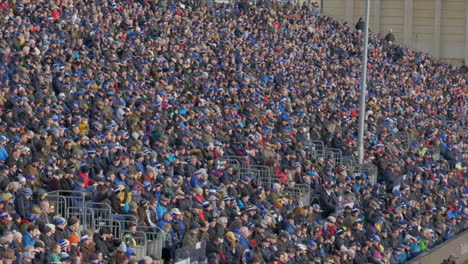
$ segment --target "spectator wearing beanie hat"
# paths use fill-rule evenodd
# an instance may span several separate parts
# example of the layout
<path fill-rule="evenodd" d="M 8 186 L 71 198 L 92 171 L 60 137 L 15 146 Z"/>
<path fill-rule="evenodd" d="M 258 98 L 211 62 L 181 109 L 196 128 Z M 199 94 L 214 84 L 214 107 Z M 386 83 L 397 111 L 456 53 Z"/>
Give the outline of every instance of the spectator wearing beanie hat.
<path fill-rule="evenodd" d="M 70 241 L 69 254 L 72 256 L 81 256 L 81 251 L 79 246 L 80 240 L 75 234 L 72 234 L 68 239 L 69 243 Z"/>
<path fill-rule="evenodd" d="M 68 238 L 69 236 L 67 232 L 65 230 L 67 224 L 65 219 L 61 217 L 55 217 L 53 221 L 56 228 L 55 235 L 54 234 L 56 241 L 57 241 Z"/>
<path fill-rule="evenodd" d="M 43 229 L 41 233 L 40 240 L 44 242 L 46 248 L 51 248 L 52 244 L 54 244 L 56 241 L 54 236 L 55 230 L 55 226 L 52 224 L 46 224 Z"/>
<path fill-rule="evenodd" d="M 197 222 L 193 222 L 189 229 L 189 232 L 186 232 L 184 239 L 183 237 L 183 243 L 182 241 L 183 246 L 193 245 L 199 242 L 198 237 L 199 231 L 201 226 Z"/>
<path fill-rule="evenodd" d="M 98 254 L 95 253 L 91 255 L 88 260 L 85 260 L 92 264 L 104 263 L 101 261 L 99 261 L 99 257 Z M 149 263 L 147 264 L 150 264 L 152 261 Z M 146 264 L 146 263 L 147 262 L 143 263 Z M 140 261 L 139 263 L 141 263 Z"/>
<path fill-rule="evenodd" d="M 92 254 L 93 255 L 95 251 L 95 243 L 91 240 L 89 236 L 86 232 L 82 231 L 81 233 L 80 244 L 80 248 L 82 253 L 82 257 L 85 262 L 90 260 Z"/>
<path fill-rule="evenodd" d="M 126 243 L 121 242 L 119 246 L 115 249 L 112 256 L 110 260 L 110 263 L 124 263 L 127 259 L 126 252 L 127 254 L 127 246 L 124 244 Z"/>
<path fill-rule="evenodd" d="M 79 232 L 80 221 L 77 216 L 73 216 L 69 218 L 67 222 L 67 227 L 64 229 L 69 233 L 67 233 L 69 236 L 74 235 L 77 237 L 79 237 L 80 230 Z"/>
<path fill-rule="evenodd" d="M 4 232 L 2 231 L 6 229 L 11 229 L 12 224 L 12 218 L 7 212 L 1 211 L 0 212 L 0 232 Z"/>
<path fill-rule="evenodd" d="M 37 218 L 34 214 L 29 214 L 27 217 L 22 220 L 22 223 L 20 227 L 20 232 L 24 232 L 30 225 L 35 224 L 36 224 Z"/>
<path fill-rule="evenodd" d="M 105 259 L 109 259 L 112 252 L 113 252 L 114 248 L 115 247 L 109 247 L 110 244 L 111 246 L 113 241 L 112 238 L 112 233 L 110 229 L 106 227 L 104 227 L 99 230 L 99 232 L 94 234 L 94 239 L 93 239 L 96 244 L 96 250 L 102 252 L 103 256 Z"/>
<path fill-rule="evenodd" d="M 33 190 L 35 189 L 36 185 L 37 178 L 32 174 L 28 174 L 24 177 L 26 178 L 26 182 L 24 186 L 26 188 L 31 188 Z"/>
<path fill-rule="evenodd" d="M 11 215 L 14 211 L 15 213 L 15 196 L 11 193 L 4 193 L 3 196 L 4 202 L 4 206 L 3 211 L 9 212 Z"/>
<path fill-rule="evenodd" d="M 435 229 L 434 245 L 448 239 L 466 227 L 464 179 L 463 141 L 466 128 L 464 100 L 468 76 L 466 70 L 432 59 L 426 54 L 386 41 L 376 34 L 369 35 L 373 48 L 369 57 L 369 92 L 367 97 L 365 167 L 356 168 L 356 136 L 358 128 L 359 76 L 355 70 L 359 61 L 361 33 L 353 31 L 353 27 L 314 13 L 314 7 L 306 3 L 300 8 L 294 4 L 260 2 L 256 5 L 235 4 L 231 10 L 223 4 L 211 3 L 209 7 L 170 1 L 131 4 L 116 0 L 104 5 L 99 1 L 73 1 L 74 14 L 69 14 L 67 4 L 3 1 L 0 8 L 5 15 L 0 22 L 0 145 L 9 156 L 0 170 L 1 180 L 0 191 L 17 194 L 14 210 L 2 209 L 11 215 L 15 210 L 27 222 L 31 209 L 20 211 L 23 190 L 29 185 L 38 198 L 31 203 L 38 204 L 40 190 L 72 190 L 80 172 L 86 177 L 84 190 L 102 174 L 97 191 L 86 192 L 86 200 L 112 205 L 112 213 L 126 214 L 131 190 L 146 184 L 144 196 L 152 206 L 140 212 L 149 215 L 146 226 L 154 226 L 164 213 L 176 207 L 181 211 L 188 234 L 191 224 L 215 217 L 232 218 L 219 230 L 224 238 L 229 233 L 225 226 L 236 228 L 266 222 L 265 232 L 278 234 L 287 219 L 291 240 L 317 241 L 316 256 L 341 264 L 347 248 L 352 248 L 355 263 L 372 258 L 375 250 L 381 253 L 383 263 L 388 254 L 368 238 L 378 235 L 384 241 L 383 226 L 399 242 L 407 245 L 406 234 L 419 238 L 421 227 Z M 221 243 L 226 256 L 219 256 L 222 261 L 240 262 L 244 256 L 240 241 L 227 238 Z M 323 208 L 314 208 L 304 217 L 290 214 L 303 202 L 297 189 L 311 195 Z M 97 248 L 109 259 L 114 247 L 111 233 L 94 234 Z M 302 262 L 294 259 L 302 249 L 288 246 L 279 252 L 277 262 Z M 56 237 L 69 239 L 72 234 L 81 239 L 80 228 L 67 228 L 65 218 Z M 337 214 L 345 204 L 360 210 L 342 222 Z M 392 176 L 385 186 L 370 181 L 377 173 Z M 400 254 L 404 263 L 410 255 L 394 245 L 384 249 Z M 69 203 L 80 208 L 86 205 L 77 191 Z M 256 166 L 268 166 L 253 178 L 245 179 L 246 170 L 254 172 Z M 79 209 L 60 206 L 60 215 L 78 214 Z M 115 187 L 114 183 L 128 185 L 120 194 L 108 196 Z M 237 200 L 241 194 L 240 208 L 256 207 L 239 217 Z M 418 218 L 422 212 L 429 214 L 421 221 L 404 223 L 403 219 Z M 108 25 L 122 20 L 123 34 Z M 181 235 L 174 241 L 166 239 L 168 249 L 181 240 Z M 372 224 L 383 214 L 385 219 L 382 226 Z M 203 225 L 197 237 L 209 230 L 214 227 Z M 354 229 L 339 235 L 343 224 Z M 218 30 L 228 24 L 236 26 L 226 32 Z M 65 172 L 63 178 L 53 176 L 59 168 Z M 127 13 L 138 14 L 138 19 L 127 20 Z M 251 242 L 252 256 L 261 250 Z M 238 162 L 226 162 L 225 157 L 234 155 Z M 70 262 L 70 253 L 57 260 Z M 217 196 L 227 195 L 229 200 L 220 202 Z M 120 180 L 115 181 L 115 172 L 123 172 Z M 370 196 L 377 205 L 366 206 Z M 154 230 L 137 223 L 137 229 Z M 14 242 L 18 252 L 22 252 L 21 243 Z M 37 161 L 47 156 L 45 167 Z M 99 228 L 85 221 L 86 228 Z M 11 228 L 20 230 L 18 223 L 13 222 Z M 348 237 L 357 245 L 346 244 Z M 85 210 L 99 211 L 92 205 Z M 201 206 L 208 201 L 208 210 Z M 307 185 L 298 186 L 303 179 Z M 298 232 L 302 228 L 312 232 Z M 289 182 L 296 177 L 300 182 Z"/>
<path fill-rule="evenodd" d="M 32 209 L 33 203 L 32 199 L 33 191 L 29 188 L 24 188 L 18 196 L 15 201 L 15 207 L 16 213 L 18 213 L 22 218 L 26 218 L 26 216 L 30 214 Z"/>
<path fill-rule="evenodd" d="M 27 250 L 22 253 L 23 264 L 24 263 L 33 263 L 34 257 L 35 259 L 34 255 L 31 250 Z"/>
<path fill-rule="evenodd" d="M 70 248 L 70 243 L 68 239 L 62 239 L 57 241 L 59 243 L 61 252 L 68 252 Z"/>
<path fill-rule="evenodd" d="M 24 175 L 32 175 L 36 180 L 39 179 L 39 175 L 40 175 L 38 170 L 40 163 L 40 159 L 36 157 L 34 157 L 30 160 L 32 161 L 25 167 L 24 172 L 23 170 Z M 42 182 L 41 184 L 38 180 L 35 184 L 35 186 L 41 186 Z"/>

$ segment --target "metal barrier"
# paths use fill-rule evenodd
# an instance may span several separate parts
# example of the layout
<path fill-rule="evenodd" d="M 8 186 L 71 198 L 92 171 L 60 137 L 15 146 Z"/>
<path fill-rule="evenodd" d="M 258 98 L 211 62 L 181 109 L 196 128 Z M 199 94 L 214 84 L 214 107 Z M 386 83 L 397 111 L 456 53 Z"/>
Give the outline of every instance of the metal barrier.
<path fill-rule="evenodd" d="M 205 256 L 206 250 L 206 241 L 201 241 L 192 246 L 190 246 L 179 248 L 175 250 L 175 262 L 188 263 L 192 264 L 198 263 L 200 258 Z"/>
<path fill-rule="evenodd" d="M 67 196 L 76 195 L 78 197 L 82 197 L 84 200 L 85 193 L 80 191 L 66 190 L 59 190 L 57 191 L 52 191 L 47 193 L 50 195 L 56 195 Z"/>
<path fill-rule="evenodd" d="M 107 218 L 102 218 L 104 219 L 95 219 L 95 230 L 96 232 L 105 227 L 109 228 L 115 238 L 120 239 L 122 235 L 121 231 L 124 230 L 121 225 L 121 223 L 119 220 Z"/>
<path fill-rule="evenodd" d="M 324 150 L 332 153 L 332 155 L 331 155 L 334 161 L 334 165 L 337 166 L 342 166 L 342 151 L 340 149 L 334 148 L 327 148 Z"/>
<path fill-rule="evenodd" d="M 412 139 L 409 133 L 407 132 L 400 132 L 392 134 L 392 140 L 398 139 L 403 145 L 404 148 L 407 149 L 410 147 L 411 141 Z"/>
<path fill-rule="evenodd" d="M 335 159 L 333 158 L 334 152 L 329 149 L 324 149 L 321 156 L 317 156 L 325 159 L 327 159 L 325 158 L 331 157 L 332 162 L 331 166 L 337 166 L 339 165 L 335 164 Z"/>
<path fill-rule="evenodd" d="M 240 169 L 239 178 L 244 178 L 242 177 L 248 176 L 250 178 L 254 177 L 253 178 L 254 180 L 261 176 L 260 171 L 256 169 L 250 168 L 242 168 Z"/>
<path fill-rule="evenodd" d="M 131 215 L 115 214 L 110 215 L 110 218 L 113 219 L 120 221 L 121 225 L 121 226 L 123 229 L 127 229 L 129 226 L 129 224 L 133 224 L 137 225 L 138 221 L 138 220 L 135 216 Z"/>
<path fill-rule="evenodd" d="M 311 203 L 312 199 L 311 195 L 312 196 L 310 185 L 304 184 L 296 184 L 296 189 L 299 193 L 299 202 L 300 202 L 302 206 L 309 206 Z"/>
<path fill-rule="evenodd" d="M 237 161 L 240 165 L 241 168 L 248 168 L 250 167 L 250 163 L 249 158 L 248 156 L 224 156 L 218 159 L 221 159 L 229 161 L 233 160 Z"/>
<path fill-rule="evenodd" d="M 319 140 L 309 140 L 305 142 L 304 143 L 305 146 L 309 146 L 313 153 L 314 157 L 315 158 L 319 157 L 323 155 L 323 151 L 325 147 L 324 142 Z"/>
<path fill-rule="evenodd" d="M 447 127 L 453 128 L 458 125 L 457 121 L 455 120 L 445 120 L 444 125 Z"/>
<path fill-rule="evenodd" d="M 299 206 L 307 206 L 311 204 L 311 193 L 310 186 L 306 184 L 295 184 L 293 188 L 289 187 L 285 187 L 283 191 L 285 193 L 290 194 L 293 198 L 294 199 L 295 198 L 299 204 Z"/>
<path fill-rule="evenodd" d="M 439 146 L 433 145 L 427 146 L 428 150 L 428 151 L 432 153 L 434 159 L 437 161 L 440 159 L 440 150 Z"/>
<path fill-rule="evenodd" d="M 149 255 L 153 255 L 160 259 L 162 258 L 162 249 L 164 245 L 164 237 L 156 234 L 152 240 L 148 240 L 147 250 L 147 254 Z"/>
<path fill-rule="evenodd" d="M 444 115 L 438 115 L 436 116 L 432 119 L 440 120 L 443 125 L 447 124 L 446 123 L 446 116 Z"/>
<path fill-rule="evenodd" d="M 276 177 L 267 176 L 265 177 L 258 177 L 256 180 L 256 184 L 262 186 L 266 186 L 270 188 L 271 189 L 275 183 L 281 184 L 280 180 Z"/>
<path fill-rule="evenodd" d="M 62 217 L 65 217 L 67 208 L 67 204 L 66 197 L 57 195 L 47 195 L 46 198 L 49 203 L 55 207 L 55 212 Z"/>
<path fill-rule="evenodd" d="M 134 247 L 133 248 L 137 257 L 137 259 L 141 259 L 146 256 L 147 256 L 147 253 L 148 241 L 144 232 L 140 231 L 133 232 L 129 230 L 123 230 L 124 237 L 125 235 L 126 234 L 131 233 L 132 237 L 135 241 L 136 243 Z"/>
<path fill-rule="evenodd" d="M 137 218 L 131 215 L 118 215 L 114 214 L 112 215 L 108 215 L 107 217 L 95 218 L 94 219 L 94 225 L 95 229 L 99 229 L 103 227 L 109 227 L 112 232 L 113 236 L 120 239 L 122 235 L 122 231 L 128 229 L 129 224 L 132 223 L 136 225 L 137 223 Z"/>
<path fill-rule="evenodd" d="M 161 259 L 162 255 L 162 250 L 164 243 L 164 238 L 157 233 L 156 231 L 156 227 L 150 226 L 137 226 L 137 230 L 145 234 L 146 242 L 147 240 L 146 253 L 148 255 L 153 255 L 160 259 Z"/>
<path fill-rule="evenodd" d="M 216 169 L 225 169 L 229 167 L 233 167 L 232 168 L 237 170 L 241 168 L 241 164 L 236 160 L 227 159 L 221 158 L 219 158 L 215 160 L 215 163 Z"/>
<path fill-rule="evenodd" d="M 54 191 L 47 194 L 47 200 L 51 203 L 55 205 L 56 211 L 59 215 L 66 219 L 75 216 L 80 219 L 80 223 L 83 227 L 93 229 L 93 213 L 89 208 L 85 207 L 85 197 L 86 193 L 78 191 Z"/>
<path fill-rule="evenodd" d="M 112 214 L 112 210 L 110 204 L 106 203 L 99 203 L 90 201 L 86 201 L 85 203 L 85 207 L 88 208 L 90 208 L 94 213 L 95 218 L 102 218 L 110 216 Z"/>
<path fill-rule="evenodd" d="M 356 177 L 360 177 L 361 173 L 366 173 L 367 176 L 371 184 L 375 184 L 377 181 L 377 173 L 378 171 L 376 166 L 372 164 L 366 163 L 362 164 L 356 164 L 353 169 L 353 176 Z"/>
<path fill-rule="evenodd" d="M 270 167 L 262 165 L 252 165 L 251 168 L 254 169 L 258 170 L 259 173 L 259 177 L 271 177 L 272 175 Z"/>
<path fill-rule="evenodd" d="M 55 191 L 49 193 L 46 200 L 55 205 L 56 211 L 59 215 L 66 219 L 75 216 L 79 218 L 81 225 L 85 228 L 93 230 L 97 229 L 99 226 L 99 221 L 111 217 L 111 208 L 109 204 L 105 203 L 98 203 L 91 201 L 86 201 L 85 198 L 86 193 L 75 191 Z"/>
<path fill-rule="evenodd" d="M 85 192 L 77 191 L 69 191 L 61 190 L 59 191 L 55 191 L 49 192 L 47 197 L 51 196 L 52 197 L 58 197 L 56 196 L 63 197 L 65 200 L 65 208 L 63 216 L 68 218 L 71 212 L 70 213 L 70 208 L 72 208 L 77 212 L 81 212 L 84 207 L 85 196 L 86 194 Z"/>
<path fill-rule="evenodd" d="M 85 193 L 77 191 L 54 191 L 47 194 L 47 200 L 54 205 L 58 214 L 66 219 L 72 216 L 77 216 L 82 224 L 84 229 L 89 229 L 97 232 L 102 228 L 106 227 L 110 229 L 115 238 L 120 239 L 127 230 L 130 223 L 137 225 L 137 218 L 132 215 L 127 215 L 111 214 L 112 210 L 110 205 L 106 203 L 99 203 L 91 201 L 85 201 Z M 135 236 L 137 243 L 136 247 L 134 248 L 138 258 L 141 258 L 150 254 L 155 256 L 160 259 L 162 255 L 162 251 L 163 241 L 156 232 L 155 227 L 138 226 L 138 230 Z"/>
<path fill-rule="evenodd" d="M 78 216 L 82 225 L 86 229 L 94 230 L 95 228 L 94 224 L 95 222 L 95 215 L 93 210 L 91 209 L 93 208 L 84 208 L 82 213 Z"/>
<path fill-rule="evenodd" d="M 224 156 L 226 157 L 222 157 L 215 160 L 215 165 L 216 169 L 225 169 L 229 167 L 233 168 L 235 172 L 234 178 L 235 180 L 239 180 L 243 175 L 249 171 L 250 167 L 249 157 L 247 156 Z M 256 172 L 251 172 L 254 173 Z"/>
<path fill-rule="evenodd" d="M 156 239 L 157 235 L 157 227 L 155 226 L 144 226 L 138 225 L 137 228 L 138 231 L 141 231 L 145 233 L 148 240 L 152 240 Z"/>
<path fill-rule="evenodd" d="M 343 156 L 342 159 L 342 166 L 345 166 L 349 168 L 353 167 L 357 162 L 357 161 L 356 157 L 352 156 Z"/>

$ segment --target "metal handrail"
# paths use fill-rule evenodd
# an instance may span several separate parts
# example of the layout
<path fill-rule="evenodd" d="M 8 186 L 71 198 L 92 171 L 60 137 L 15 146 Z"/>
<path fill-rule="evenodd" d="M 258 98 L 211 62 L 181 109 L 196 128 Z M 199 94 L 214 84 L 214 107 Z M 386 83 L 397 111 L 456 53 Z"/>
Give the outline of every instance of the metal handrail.
<path fill-rule="evenodd" d="M 137 259 L 141 259 L 146 256 L 147 256 L 148 246 L 148 240 L 145 233 L 146 232 L 138 231 L 122 230 L 123 236 L 128 233 L 132 234 L 133 239 L 135 239 L 136 244 L 133 249 L 135 250 L 135 253 L 137 257 Z"/>

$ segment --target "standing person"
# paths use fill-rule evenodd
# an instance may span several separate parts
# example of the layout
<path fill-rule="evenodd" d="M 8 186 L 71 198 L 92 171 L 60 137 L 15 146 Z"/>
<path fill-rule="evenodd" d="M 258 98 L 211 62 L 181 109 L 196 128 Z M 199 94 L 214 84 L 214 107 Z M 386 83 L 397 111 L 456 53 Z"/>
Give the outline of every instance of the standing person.
<path fill-rule="evenodd" d="M 362 17 L 361 16 L 355 26 L 356 30 L 364 31 L 365 27 L 365 23 Z"/>
<path fill-rule="evenodd" d="M 385 37 L 385 40 L 388 42 L 393 42 L 395 41 L 395 37 L 391 28 L 388 33 Z"/>
<path fill-rule="evenodd" d="M 175 256 L 175 249 L 173 241 L 172 232 L 172 226 L 168 223 L 164 225 L 160 231 L 160 235 L 164 238 L 164 241 L 162 253 L 162 257 L 165 261 L 166 262 L 170 263 L 174 260 Z"/>
<path fill-rule="evenodd" d="M 172 224 L 173 230 L 175 234 L 175 239 L 174 244 L 181 244 L 186 232 L 186 226 L 184 222 L 183 221 L 183 216 L 181 211 L 177 208 L 173 208 L 171 211 L 172 215 L 173 213 Z"/>
<path fill-rule="evenodd" d="M 330 188 L 326 185 L 325 184 L 322 191 L 321 191 L 319 199 L 321 207 L 323 210 L 323 214 L 322 214 L 324 218 L 328 217 L 329 215 L 334 213 L 336 209 L 336 202 L 333 197 L 331 191 L 332 189 Z"/>

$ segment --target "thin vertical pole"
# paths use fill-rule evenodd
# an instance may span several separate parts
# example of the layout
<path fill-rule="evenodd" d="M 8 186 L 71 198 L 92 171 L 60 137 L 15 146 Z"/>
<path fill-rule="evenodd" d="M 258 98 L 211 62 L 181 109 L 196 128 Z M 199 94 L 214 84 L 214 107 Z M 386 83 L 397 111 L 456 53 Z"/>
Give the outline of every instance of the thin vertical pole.
<path fill-rule="evenodd" d="M 358 152 L 359 164 L 363 164 L 364 150 L 364 133 L 366 102 L 367 75 L 368 50 L 368 35 L 369 31 L 370 9 L 370 0 L 366 0 L 365 13 L 365 28 L 363 34 L 363 49 L 362 64 L 361 83 L 360 81 L 361 86 L 360 103 L 359 122 L 358 139 Z"/>

